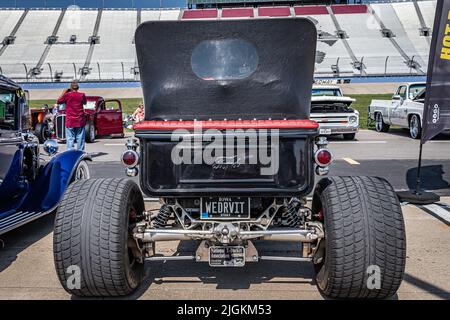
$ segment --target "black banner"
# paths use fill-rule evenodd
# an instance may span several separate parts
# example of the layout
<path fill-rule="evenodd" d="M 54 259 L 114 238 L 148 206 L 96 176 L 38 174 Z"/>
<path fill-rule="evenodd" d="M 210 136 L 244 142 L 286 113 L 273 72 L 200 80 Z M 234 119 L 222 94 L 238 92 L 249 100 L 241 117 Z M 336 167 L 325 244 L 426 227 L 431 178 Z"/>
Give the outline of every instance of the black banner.
<path fill-rule="evenodd" d="M 432 138 L 441 132 L 450 128 L 450 0 L 438 0 L 436 10 L 429 61 L 425 105 L 424 103 L 423 128 L 421 142 L 424 143 Z"/>

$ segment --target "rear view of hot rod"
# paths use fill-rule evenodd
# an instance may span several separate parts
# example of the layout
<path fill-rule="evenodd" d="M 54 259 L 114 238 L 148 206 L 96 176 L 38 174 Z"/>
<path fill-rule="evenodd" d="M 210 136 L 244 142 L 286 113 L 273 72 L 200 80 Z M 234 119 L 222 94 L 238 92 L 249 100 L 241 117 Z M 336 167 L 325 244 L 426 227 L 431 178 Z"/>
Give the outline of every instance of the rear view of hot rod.
<path fill-rule="evenodd" d="M 155 260 L 193 260 L 214 267 L 241 267 L 264 260 L 311 262 L 316 272 L 315 281 L 323 296 L 334 298 L 385 298 L 395 294 L 403 278 L 406 249 L 404 225 L 400 205 L 391 185 L 382 178 L 353 176 L 323 178 L 314 186 L 315 175 L 326 176 L 333 157 L 325 137 L 319 136 L 318 124 L 310 119 L 311 94 L 317 34 L 314 25 L 307 19 L 261 19 L 257 20 L 145 22 L 138 27 L 135 38 L 145 104 L 145 119 L 134 126 L 135 138 L 129 140 L 121 158 L 128 176 L 139 175 L 140 187 L 129 179 L 90 179 L 73 183 L 67 191 L 57 212 L 54 236 L 55 265 L 62 286 L 70 293 L 80 296 L 118 296 L 128 294 L 138 287 L 143 278 L 144 262 Z M 265 255 L 255 244 L 256 240 L 298 243 L 300 255 L 294 257 Z M 161 256 L 157 254 L 157 243 L 176 240 L 197 242 L 197 250 L 186 256 Z M 143 194 L 160 199 L 161 207 L 158 212 L 145 210 Z M 81 279 L 78 287 L 68 283 L 68 269 L 74 265 L 80 267 Z M 307 203 L 306 196 L 313 193 L 312 203 Z"/>

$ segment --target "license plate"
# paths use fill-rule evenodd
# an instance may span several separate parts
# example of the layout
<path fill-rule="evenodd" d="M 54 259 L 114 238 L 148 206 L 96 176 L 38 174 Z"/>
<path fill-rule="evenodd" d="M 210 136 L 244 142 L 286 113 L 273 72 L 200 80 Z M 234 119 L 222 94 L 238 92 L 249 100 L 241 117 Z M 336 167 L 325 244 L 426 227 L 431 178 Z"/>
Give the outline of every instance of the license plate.
<path fill-rule="evenodd" d="M 241 246 L 213 246 L 209 248 L 209 265 L 212 267 L 241 267 L 245 265 L 245 248 Z"/>
<path fill-rule="evenodd" d="M 319 134 L 326 135 L 332 134 L 331 133 L 331 129 L 319 129 Z"/>
<path fill-rule="evenodd" d="M 201 199 L 201 213 L 200 215 L 201 219 L 248 219 L 250 216 L 250 198 L 246 197 L 207 197 Z"/>

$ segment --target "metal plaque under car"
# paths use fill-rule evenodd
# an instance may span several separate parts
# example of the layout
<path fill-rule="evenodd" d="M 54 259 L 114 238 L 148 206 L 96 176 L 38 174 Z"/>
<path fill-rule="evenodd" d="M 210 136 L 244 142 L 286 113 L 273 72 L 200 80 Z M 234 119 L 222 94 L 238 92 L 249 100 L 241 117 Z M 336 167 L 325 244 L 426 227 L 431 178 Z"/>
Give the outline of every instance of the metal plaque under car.
<path fill-rule="evenodd" d="M 245 265 L 245 248 L 242 246 L 211 246 L 209 249 L 209 265 L 212 267 L 241 267 Z"/>

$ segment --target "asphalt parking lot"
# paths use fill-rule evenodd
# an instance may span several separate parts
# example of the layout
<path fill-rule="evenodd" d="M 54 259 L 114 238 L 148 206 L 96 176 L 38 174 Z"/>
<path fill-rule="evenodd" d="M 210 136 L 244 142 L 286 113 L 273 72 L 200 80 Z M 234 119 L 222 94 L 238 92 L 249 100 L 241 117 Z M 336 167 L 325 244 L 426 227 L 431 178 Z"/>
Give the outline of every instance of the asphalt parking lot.
<path fill-rule="evenodd" d="M 205 264 L 183 261 L 147 262 L 145 281 L 137 291 L 127 298 L 158 299 L 322 299 L 314 283 L 312 265 L 308 263 L 290 262 L 269 262 L 249 263 L 243 268 L 230 269 L 210 268 Z M 442 196 L 440 203 L 423 207 L 406 204 L 402 206 L 405 219 L 407 236 L 407 261 L 405 278 L 395 299 L 450 299 L 450 135 L 442 135 L 424 145 L 424 160 L 423 185 L 425 189 L 434 190 Z M 3 247 L 0 251 L 0 299 L 72 299 L 59 284 L 53 264 L 52 242 L 53 214 L 1 236 Z M 380 134 L 372 131 L 360 131 L 356 141 L 345 141 L 339 138 L 331 138 L 330 148 L 336 160 L 331 170 L 331 175 L 378 175 L 387 178 L 398 191 L 414 185 L 419 141 L 412 141 L 403 130 L 394 130 L 389 133 Z M 87 151 L 93 154 L 93 161 L 90 166 L 92 177 L 125 177 L 123 168 L 118 161 L 125 139 L 99 139 L 96 143 L 87 145 Z M 191 242 L 168 242 L 157 246 L 159 253 L 166 255 L 179 255 L 189 253 L 195 248 Z M 294 243 L 276 244 L 262 241 L 257 247 L 266 254 L 281 255 L 287 252 L 294 253 L 299 249 Z M 158 206 L 158 202 L 147 202 L 148 206 Z"/>

